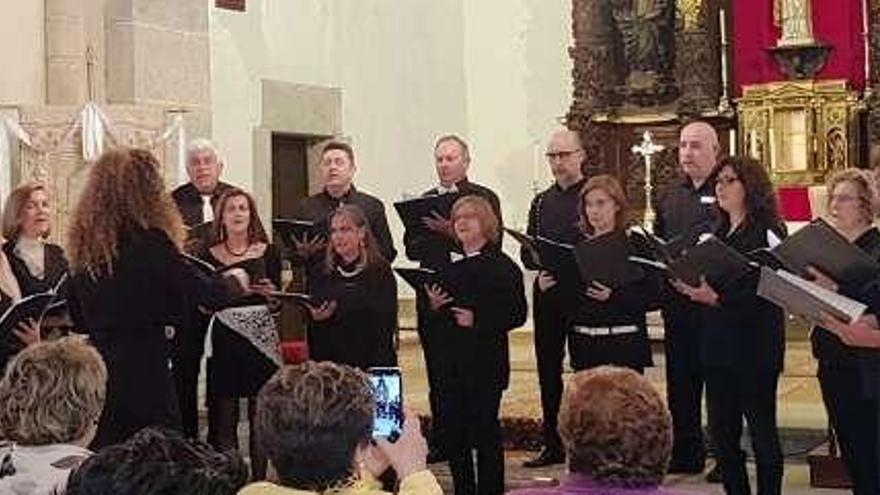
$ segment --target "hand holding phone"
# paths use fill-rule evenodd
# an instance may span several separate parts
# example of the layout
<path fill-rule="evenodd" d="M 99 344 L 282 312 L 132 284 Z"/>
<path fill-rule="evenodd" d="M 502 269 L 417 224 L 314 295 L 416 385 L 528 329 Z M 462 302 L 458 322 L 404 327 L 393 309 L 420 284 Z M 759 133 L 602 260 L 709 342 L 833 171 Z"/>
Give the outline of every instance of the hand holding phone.
<path fill-rule="evenodd" d="M 394 367 L 375 367 L 368 370 L 371 383 L 374 393 L 375 403 L 373 429 L 373 439 L 385 439 L 391 442 L 396 441 L 403 429 L 404 418 L 403 405 L 402 380 L 400 368 Z"/>

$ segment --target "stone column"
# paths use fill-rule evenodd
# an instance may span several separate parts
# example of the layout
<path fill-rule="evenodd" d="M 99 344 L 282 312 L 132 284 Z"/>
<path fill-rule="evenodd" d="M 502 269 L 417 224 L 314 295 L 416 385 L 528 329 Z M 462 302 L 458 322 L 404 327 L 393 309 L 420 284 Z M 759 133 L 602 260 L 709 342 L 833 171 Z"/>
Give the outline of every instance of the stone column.
<path fill-rule="evenodd" d="M 880 0 L 870 0 L 869 9 L 869 48 L 870 74 L 866 74 L 866 85 L 870 90 L 871 95 L 868 100 L 868 133 L 869 143 L 873 146 L 880 146 Z"/>
<path fill-rule="evenodd" d="M 695 116 L 716 110 L 720 93 L 720 46 L 717 10 L 710 8 L 709 2 L 702 0 L 677 0 L 676 7 L 679 28 L 676 34 L 677 53 L 676 60 L 677 77 L 680 96 L 678 103 L 678 113 L 683 116 Z"/>
<path fill-rule="evenodd" d="M 46 103 L 52 105 L 71 105 L 83 103 L 88 98 L 87 80 L 85 12 L 83 0 L 45 0 L 46 66 Z"/>

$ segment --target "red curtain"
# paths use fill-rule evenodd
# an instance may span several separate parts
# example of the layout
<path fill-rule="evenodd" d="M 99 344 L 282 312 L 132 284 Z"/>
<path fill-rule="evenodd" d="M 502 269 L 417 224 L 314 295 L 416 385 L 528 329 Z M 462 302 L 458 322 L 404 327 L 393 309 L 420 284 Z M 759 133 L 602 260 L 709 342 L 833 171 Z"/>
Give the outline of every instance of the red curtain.
<path fill-rule="evenodd" d="M 824 67 L 818 75 L 818 79 L 847 79 L 850 83 L 850 87 L 860 90 L 864 87 L 865 77 L 864 66 L 863 3 L 867 0 L 812 0 L 812 16 L 814 37 L 817 41 L 830 45 L 832 50 Z M 732 52 L 734 72 L 734 93 L 741 96 L 743 85 L 786 80 L 766 48 L 775 46 L 780 31 L 773 23 L 773 0 L 730 0 L 733 7 L 733 23 Z"/>

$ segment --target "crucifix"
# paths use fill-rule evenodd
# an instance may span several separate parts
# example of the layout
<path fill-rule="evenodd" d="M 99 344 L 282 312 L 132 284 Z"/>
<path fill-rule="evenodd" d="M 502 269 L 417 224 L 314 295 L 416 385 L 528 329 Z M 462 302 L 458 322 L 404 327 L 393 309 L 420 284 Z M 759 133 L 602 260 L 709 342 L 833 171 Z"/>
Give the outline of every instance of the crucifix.
<path fill-rule="evenodd" d="M 651 168 L 653 155 L 665 149 L 666 146 L 655 144 L 649 131 L 645 131 L 642 137 L 641 143 L 632 147 L 631 150 L 633 154 L 640 155 L 644 158 L 645 164 L 645 183 L 644 187 L 645 193 L 645 209 L 643 223 L 646 230 L 651 231 L 655 215 L 652 206 L 652 192 L 653 188 L 651 176 Z"/>

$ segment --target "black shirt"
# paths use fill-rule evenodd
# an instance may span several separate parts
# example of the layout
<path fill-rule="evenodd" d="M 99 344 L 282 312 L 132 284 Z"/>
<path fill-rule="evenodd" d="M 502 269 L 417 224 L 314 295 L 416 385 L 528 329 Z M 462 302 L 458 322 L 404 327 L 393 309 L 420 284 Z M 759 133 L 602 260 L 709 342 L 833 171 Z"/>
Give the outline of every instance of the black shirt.
<path fill-rule="evenodd" d="M 365 215 L 380 252 L 384 259 L 390 264 L 397 255 L 390 232 L 383 203 L 372 195 L 359 191 L 352 185 L 347 193 L 339 198 L 335 198 L 325 191 L 308 197 L 302 200 L 297 209 L 295 217 L 300 220 L 319 221 L 325 219 L 342 203 L 355 205 L 361 209 Z"/>
<path fill-rule="evenodd" d="M 44 276 L 39 278 L 31 274 L 25 262 L 15 252 L 16 241 L 12 239 L 3 244 L 2 249 L 9 261 L 11 269 L 19 285 L 22 297 L 42 292 L 46 292 L 54 288 L 62 276 L 68 272 L 68 263 L 63 250 L 59 245 L 44 243 Z"/>
<path fill-rule="evenodd" d="M 203 214 L 203 204 L 202 195 L 193 184 L 189 182 L 176 188 L 172 193 L 172 197 L 177 205 L 185 225 L 189 230 L 186 250 L 191 253 L 199 253 L 214 243 L 213 238 L 212 223 L 206 223 Z M 215 207 L 220 195 L 234 186 L 219 181 L 211 195 L 211 206 Z"/>
<path fill-rule="evenodd" d="M 582 179 L 576 183 L 564 189 L 556 183 L 540 193 L 532 200 L 529 212 L 527 229 L 526 233 L 533 237 L 539 236 L 552 240 L 572 245 L 578 242 L 581 235 L 579 203 L 579 193 L 587 179 Z M 521 262 L 528 269 L 535 270 L 540 269 L 524 246 L 520 251 Z M 576 274 L 553 273 L 554 277 L 563 284 L 570 285 L 577 280 Z"/>
<path fill-rule="evenodd" d="M 450 259 L 449 253 L 461 251 L 455 239 L 438 233 L 432 237 L 420 236 L 414 236 L 409 232 L 405 232 L 403 240 L 406 251 L 406 256 L 411 260 L 420 262 L 421 266 L 435 268 L 441 267 L 449 263 Z M 475 195 L 485 198 L 490 204 L 499 222 L 499 229 L 503 229 L 503 221 L 499 198 L 491 189 L 464 179 L 455 185 L 459 195 Z M 424 192 L 423 196 L 437 195 L 440 191 L 436 187 Z M 502 245 L 500 241 L 486 248 L 500 251 Z"/>
<path fill-rule="evenodd" d="M 847 346 L 837 336 L 823 328 L 819 327 L 813 330 L 811 334 L 811 341 L 814 356 L 825 366 L 848 367 L 861 367 L 870 366 L 869 361 L 876 361 L 880 355 L 880 351 L 872 349 L 864 349 Z M 876 227 L 872 227 L 855 240 L 854 244 L 874 258 L 880 260 L 880 231 Z M 841 284 L 838 291 L 843 295 L 867 304 L 871 305 L 875 291 L 872 287 L 854 287 Z"/>
<path fill-rule="evenodd" d="M 763 372 L 782 372 L 784 348 L 784 319 L 782 310 L 756 294 L 759 277 L 759 269 L 755 268 L 738 280 L 728 281 L 723 287 L 712 287 L 719 295 L 719 304 L 715 306 L 701 305 L 701 360 L 706 367 L 736 368 L 744 373 L 752 371 Z M 740 253 L 747 254 L 754 250 L 768 247 L 767 233 L 770 229 L 779 239 L 785 236 L 784 226 L 747 220 L 730 233 L 726 226 L 721 226 L 714 235 Z"/>
<path fill-rule="evenodd" d="M 701 234 L 714 232 L 719 220 L 717 204 L 714 188 L 714 182 L 711 178 L 705 181 L 699 188 L 695 188 L 690 178 L 685 177 L 681 180 L 670 184 L 663 192 L 656 204 L 656 216 L 653 228 L 654 234 L 668 241 L 673 241 L 677 238 L 688 244 L 692 244 Z"/>

